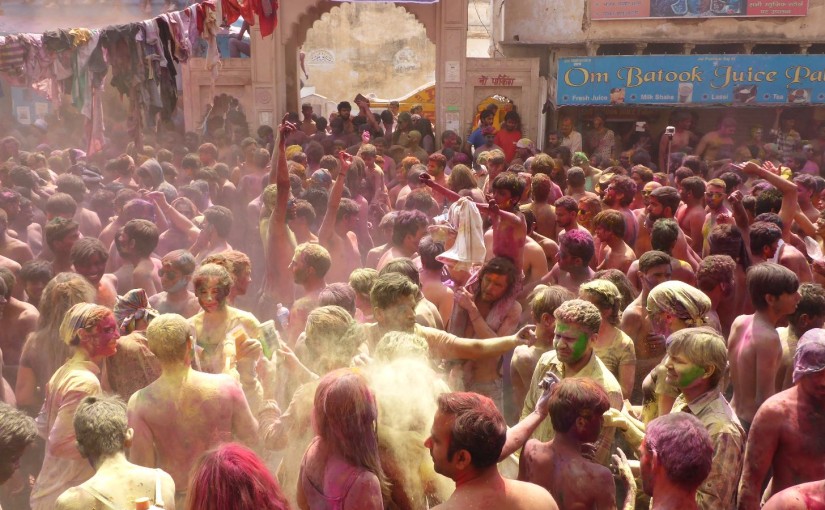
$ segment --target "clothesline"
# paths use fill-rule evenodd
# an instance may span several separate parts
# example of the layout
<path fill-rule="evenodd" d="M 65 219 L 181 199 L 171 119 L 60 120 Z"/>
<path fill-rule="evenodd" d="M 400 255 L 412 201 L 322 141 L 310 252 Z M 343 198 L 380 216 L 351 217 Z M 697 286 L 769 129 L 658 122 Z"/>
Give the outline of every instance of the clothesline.
<path fill-rule="evenodd" d="M 143 124 L 154 126 L 157 114 L 163 120 L 169 120 L 176 107 L 178 66 L 187 62 L 190 57 L 205 52 L 206 68 L 212 71 L 213 83 L 221 64 L 216 37 L 220 26 L 229 26 L 242 16 L 250 25 L 254 25 L 256 16 L 264 38 L 272 33 L 277 23 L 278 0 L 207 0 L 178 11 L 168 12 L 147 20 L 97 29 L 78 28 L 53 30 L 38 34 L 25 33 L 0 36 L 0 75 L 13 85 L 32 88 L 45 94 L 58 109 L 65 94 L 71 94 L 73 104 L 86 118 L 87 153 L 99 152 L 105 144 L 101 92 L 111 67 L 111 85 L 130 100 L 128 127 L 137 147 L 142 145 Z"/>

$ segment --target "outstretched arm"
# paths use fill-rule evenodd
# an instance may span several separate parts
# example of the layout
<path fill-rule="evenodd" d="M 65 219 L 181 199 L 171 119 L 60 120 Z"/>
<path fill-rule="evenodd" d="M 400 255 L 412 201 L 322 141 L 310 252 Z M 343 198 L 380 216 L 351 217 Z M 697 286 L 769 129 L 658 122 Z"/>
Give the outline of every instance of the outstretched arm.
<path fill-rule="evenodd" d="M 322 223 L 318 233 L 319 243 L 328 249 L 334 232 L 338 209 L 343 193 L 347 172 L 352 162 L 352 156 L 342 150 L 339 154 L 341 168 L 330 193 L 328 206 Z"/>
<path fill-rule="evenodd" d="M 270 216 L 269 225 L 269 232 L 266 249 L 267 257 L 267 279 L 278 276 L 272 272 L 277 272 L 279 262 L 285 236 L 282 228 L 286 223 L 286 214 L 290 191 L 289 175 L 285 152 L 285 141 L 289 134 L 297 130 L 297 126 L 287 121 L 285 116 L 277 131 L 276 149 L 273 150 L 268 180 L 270 184 L 274 183 L 277 187 L 276 196 L 276 203 Z"/>
<path fill-rule="evenodd" d="M 500 462 L 521 448 L 527 441 L 535 430 L 549 414 L 549 397 L 553 384 L 559 380 L 554 376 L 555 381 L 545 386 L 544 390 L 537 403 L 533 412 L 522 419 L 515 425 L 507 430 L 506 441 L 499 459 Z"/>
<path fill-rule="evenodd" d="M 194 223 L 169 204 L 164 193 L 160 191 L 151 191 L 146 194 L 146 197 L 153 201 L 156 207 L 172 224 L 175 228 L 187 236 L 187 240 L 190 244 L 195 242 L 200 230 Z"/>
<path fill-rule="evenodd" d="M 761 167 L 752 162 L 748 162 L 741 167 L 745 173 L 765 180 L 778 189 L 783 194 L 782 204 L 779 213 L 778 213 L 783 222 L 783 239 L 786 243 L 790 241 L 791 228 L 795 214 L 799 211 L 798 196 L 798 190 L 796 184 L 791 181 L 785 179 L 779 175 L 779 171 L 771 162 L 767 162 Z"/>

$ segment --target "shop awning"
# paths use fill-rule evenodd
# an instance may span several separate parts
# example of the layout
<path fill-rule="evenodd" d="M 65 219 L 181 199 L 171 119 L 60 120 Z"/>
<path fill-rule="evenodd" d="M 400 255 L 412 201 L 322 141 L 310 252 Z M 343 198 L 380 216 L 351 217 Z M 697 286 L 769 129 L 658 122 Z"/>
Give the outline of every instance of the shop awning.
<path fill-rule="evenodd" d="M 825 104 L 825 55 L 650 55 L 646 56 L 607 56 L 562 58 L 558 61 L 556 106 L 641 105 L 719 106 L 800 105 Z"/>

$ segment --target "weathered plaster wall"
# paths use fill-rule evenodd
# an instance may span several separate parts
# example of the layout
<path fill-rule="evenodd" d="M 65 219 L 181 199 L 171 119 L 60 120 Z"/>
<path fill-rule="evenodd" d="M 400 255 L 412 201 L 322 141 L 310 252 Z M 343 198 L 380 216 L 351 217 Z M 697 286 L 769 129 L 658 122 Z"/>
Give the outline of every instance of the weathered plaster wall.
<path fill-rule="evenodd" d="M 808 15 L 803 17 L 749 18 L 602 20 L 591 21 L 587 12 L 589 0 L 530 0 L 504 3 L 496 36 L 499 42 L 510 45 L 526 44 L 565 45 L 581 45 L 587 42 L 610 43 L 641 42 L 674 42 L 702 44 L 715 44 L 751 42 L 761 43 L 806 42 L 816 43 L 825 39 L 825 0 L 809 0 Z M 502 0 L 494 0 L 494 12 L 498 12 Z"/>
<path fill-rule="evenodd" d="M 302 49 L 305 54 L 305 65 L 309 78 L 303 80 L 305 86 L 313 86 L 318 94 L 334 99 L 351 101 L 359 93 L 366 95 L 374 94 L 380 98 L 394 98 L 399 97 L 435 79 L 435 45 L 429 40 L 424 26 L 410 13 L 402 7 L 386 4 L 345 3 L 322 15 L 307 33 Z"/>

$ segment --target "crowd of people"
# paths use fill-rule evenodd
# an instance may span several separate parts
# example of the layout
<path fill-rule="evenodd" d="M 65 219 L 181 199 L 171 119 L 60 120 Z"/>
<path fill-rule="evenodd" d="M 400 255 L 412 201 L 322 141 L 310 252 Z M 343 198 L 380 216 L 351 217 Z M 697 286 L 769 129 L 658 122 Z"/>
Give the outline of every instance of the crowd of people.
<path fill-rule="evenodd" d="M 378 115 L 361 95 L 325 120 L 308 105 L 250 138 L 237 123 L 215 135 L 148 140 L 94 154 L 8 135 L 0 141 L 0 402 L 0 502 L 6 509 L 173 508 L 198 509 L 369 509 L 486 508 L 817 509 L 825 506 L 825 449 L 820 432 L 825 424 L 825 180 L 815 166 L 822 146 L 802 165 L 795 156 L 809 147 L 786 114 L 779 115 L 773 143 L 754 137 L 737 147 L 734 120 L 724 116 L 718 130 L 699 137 L 690 132 L 692 116 L 675 111 L 676 130 L 657 144 L 615 136 L 597 114 L 592 133 L 578 134 L 573 118 L 563 118 L 541 151 L 523 134 L 515 108 L 505 113 L 500 131 L 493 127 L 494 109 L 484 110 L 466 136 L 447 130 L 437 135 L 419 107 L 402 112 L 396 102 Z"/>

